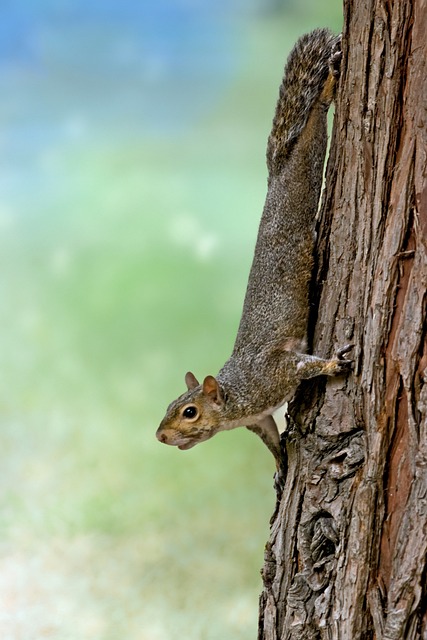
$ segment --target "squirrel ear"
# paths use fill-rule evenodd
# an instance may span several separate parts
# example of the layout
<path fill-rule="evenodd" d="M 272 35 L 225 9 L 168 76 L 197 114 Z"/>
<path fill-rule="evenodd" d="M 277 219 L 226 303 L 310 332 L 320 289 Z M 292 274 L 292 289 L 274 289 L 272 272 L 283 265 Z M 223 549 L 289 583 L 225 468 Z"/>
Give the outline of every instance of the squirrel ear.
<path fill-rule="evenodd" d="M 187 386 L 188 390 L 192 390 L 198 386 L 199 384 L 198 380 L 196 378 L 192 372 L 187 372 L 185 376 L 185 382 Z"/>
<path fill-rule="evenodd" d="M 216 403 L 221 405 L 223 402 L 223 396 L 221 388 L 214 376 L 208 376 L 204 379 L 203 386 L 203 393 L 206 395 Z"/>

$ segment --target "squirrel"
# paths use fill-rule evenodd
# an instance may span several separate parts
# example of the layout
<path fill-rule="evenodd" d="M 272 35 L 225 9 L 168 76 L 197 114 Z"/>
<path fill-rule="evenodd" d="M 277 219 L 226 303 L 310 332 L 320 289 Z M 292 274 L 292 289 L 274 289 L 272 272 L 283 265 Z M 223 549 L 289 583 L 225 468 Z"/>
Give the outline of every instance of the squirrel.
<path fill-rule="evenodd" d="M 159 441 L 186 450 L 222 431 L 244 426 L 259 435 L 274 456 L 279 477 L 285 471 L 279 432 L 272 413 L 292 398 L 300 381 L 321 375 L 335 376 L 352 370 L 352 361 L 343 357 L 353 346 L 348 344 L 329 360 L 305 353 L 309 308 L 309 289 L 313 266 L 314 228 L 320 194 L 327 141 L 327 111 L 335 95 L 341 57 L 341 37 L 333 34 L 327 29 L 316 29 L 298 40 L 288 58 L 267 148 L 268 190 L 261 220 L 239 328 L 231 356 L 216 376 L 208 375 L 201 384 L 190 371 L 185 376 L 187 391 L 170 404 L 156 434 Z"/>

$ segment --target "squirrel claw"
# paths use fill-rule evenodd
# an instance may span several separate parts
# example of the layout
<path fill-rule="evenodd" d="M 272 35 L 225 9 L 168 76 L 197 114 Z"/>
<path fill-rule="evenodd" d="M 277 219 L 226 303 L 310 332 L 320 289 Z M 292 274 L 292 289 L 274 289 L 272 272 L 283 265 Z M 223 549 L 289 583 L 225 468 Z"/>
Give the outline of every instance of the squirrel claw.
<path fill-rule="evenodd" d="M 343 347 L 337 351 L 335 363 L 336 367 L 336 374 L 345 373 L 354 369 L 354 360 L 344 358 L 344 355 L 353 349 L 354 345 L 352 344 L 348 344 Z"/>
<path fill-rule="evenodd" d="M 340 360 L 344 359 L 343 356 L 354 348 L 354 344 L 348 344 L 346 345 L 337 351 L 337 358 Z"/>
<path fill-rule="evenodd" d="M 341 34 L 336 42 L 335 47 L 331 54 L 329 61 L 329 65 L 330 71 L 334 77 L 339 77 L 340 73 L 340 68 L 342 56 L 341 43 Z"/>

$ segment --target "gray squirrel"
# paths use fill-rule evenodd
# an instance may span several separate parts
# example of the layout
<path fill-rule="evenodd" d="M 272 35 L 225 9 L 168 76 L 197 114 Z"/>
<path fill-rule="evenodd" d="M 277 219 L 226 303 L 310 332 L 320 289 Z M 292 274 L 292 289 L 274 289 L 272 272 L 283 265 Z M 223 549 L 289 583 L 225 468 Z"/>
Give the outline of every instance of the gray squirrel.
<path fill-rule="evenodd" d="M 327 111 L 334 98 L 341 59 L 340 36 L 336 36 L 327 29 L 317 29 L 298 40 L 288 58 L 267 148 L 268 190 L 261 220 L 240 323 L 232 354 L 215 378 L 209 374 L 201 384 L 190 371 L 185 376 L 187 391 L 170 404 L 156 434 L 159 441 L 186 450 L 222 431 L 244 426 L 259 435 L 275 457 L 278 473 L 283 470 L 283 461 L 279 432 L 272 413 L 291 399 L 301 380 L 323 375 L 334 376 L 351 371 L 353 361 L 343 358 L 352 345 L 343 347 L 334 358 L 328 360 L 304 353 L 309 311 L 309 288 L 313 265 L 314 227 L 320 193 L 327 142 Z"/>

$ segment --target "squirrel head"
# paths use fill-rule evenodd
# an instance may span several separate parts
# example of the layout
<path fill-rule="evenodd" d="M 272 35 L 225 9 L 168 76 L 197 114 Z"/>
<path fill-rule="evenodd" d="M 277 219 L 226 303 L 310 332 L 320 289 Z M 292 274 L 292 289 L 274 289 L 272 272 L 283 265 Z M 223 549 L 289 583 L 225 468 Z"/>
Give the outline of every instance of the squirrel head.
<path fill-rule="evenodd" d="M 182 450 L 188 449 L 199 443 L 209 439 L 222 428 L 221 412 L 224 405 L 224 393 L 215 377 L 207 376 L 201 385 L 192 373 L 187 372 L 185 379 L 188 391 L 183 394 L 170 404 L 164 417 L 156 433 L 157 440 L 166 444 L 176 446 Z"/>

